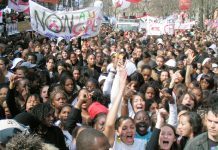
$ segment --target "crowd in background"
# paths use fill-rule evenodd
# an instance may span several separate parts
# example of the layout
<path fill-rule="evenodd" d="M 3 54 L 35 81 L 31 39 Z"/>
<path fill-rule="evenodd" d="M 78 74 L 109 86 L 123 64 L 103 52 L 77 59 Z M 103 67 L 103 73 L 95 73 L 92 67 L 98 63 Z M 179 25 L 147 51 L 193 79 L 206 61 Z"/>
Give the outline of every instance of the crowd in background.
<path fill-rule="evenodd" d="M 149 36 L 145 31 L 138 32 L 132 31 L 115 31 L 109 25 L 102 25 L 99 35 L 88 39 L 75 39 L 68 42 L 61 38 L 51 40 L 32 31 L 25 32 L 7 37 L 0 37 L 0 123 L 0 142 L 2 149 L 23 149 L 31 147 L 35 149 L 49 149 L 92 150 L 103 149 L 126 150 L 180 150 L 184 149 L 188 150 L 203 149 L 210 150 L 218 148 L 218 32 L 203 30 L 196 27 L 190 30 L 176 31 L 174 35 Z M 16 124 L 19 128 L 12 127 L 8 124 Z"/>

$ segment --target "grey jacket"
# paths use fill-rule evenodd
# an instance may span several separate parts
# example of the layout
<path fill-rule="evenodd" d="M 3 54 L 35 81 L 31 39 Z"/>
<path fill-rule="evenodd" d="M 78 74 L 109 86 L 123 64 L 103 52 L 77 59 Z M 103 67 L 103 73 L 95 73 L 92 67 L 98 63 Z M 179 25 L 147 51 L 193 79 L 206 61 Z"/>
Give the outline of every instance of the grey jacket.
<path fill-rule="evenodd" d="M 187 143 L 184 150 L 209 150 L 208 139 L 208 133 L 206 132 L 204 133 L 203 133 L 194 138 Z"/>

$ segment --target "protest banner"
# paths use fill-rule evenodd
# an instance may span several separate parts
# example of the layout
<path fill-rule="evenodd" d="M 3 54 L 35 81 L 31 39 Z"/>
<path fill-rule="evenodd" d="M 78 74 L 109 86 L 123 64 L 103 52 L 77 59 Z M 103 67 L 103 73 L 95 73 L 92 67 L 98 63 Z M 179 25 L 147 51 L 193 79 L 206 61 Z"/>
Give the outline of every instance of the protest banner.
<path fill-rule="evenodd" d="M 31 26 L 33 30 L 41 34 L 50 38 L 55 38 L 62 37 L 66 40 L 68 41 L 73 38 L 77 38 L 81 36 L 82 38 L 86 38 L 90 37 L 95 36 L 99 33 L 100 28 L 103 17 L 102 14 L 103 14 L 99 8 L 95 7 L 91 7 L 84 9 L 76 11 L 53 11 L 42 6 L 32 1 L 29 1 L 30 5 Z"/>
<path fill-rule="evenodd" d="M 25 2 L 22 0 L 8 0 L 8 7 L 18 12 L 23 12 L 28 13 L 29 9 L 29 2 L 27 2 L 29 1 Z"/>
<path fill-rule="evenodd" d="M 141 28 L 145 28 L 147 30 L 147 34 L 150 35 L 161 35 L 166 34 L 170 35 L 174 34 L 175 30 L 187 30 L 191 29 L 194 24 L 195 26 L 195 21 L 193 21 L 182 23 L 177 20 L 179 19 L 176 15 L 172 15 L 170 16 L 169 16 L 165 19 L 160 18 L 156 17 L 147 16 L 140 18 L 141 22 L 140 23 Z"/>
<path fill-rule="evenodd" d="M 4 12 L 0 11 L 0 23 L 3 23 L 3 13 Z"/>

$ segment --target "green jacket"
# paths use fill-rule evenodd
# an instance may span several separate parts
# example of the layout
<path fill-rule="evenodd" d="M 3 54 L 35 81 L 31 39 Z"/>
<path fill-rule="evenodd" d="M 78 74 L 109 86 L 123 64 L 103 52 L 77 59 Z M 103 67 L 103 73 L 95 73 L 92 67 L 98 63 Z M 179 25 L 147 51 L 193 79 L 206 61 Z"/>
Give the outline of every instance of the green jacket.
<path fill-rule="evenodd" d="M 208 133 L 206 132 L 204 133 L 203 133 L 194 138 L 187 143 L 184 150 L 209 150 L 208 139 Z"/>

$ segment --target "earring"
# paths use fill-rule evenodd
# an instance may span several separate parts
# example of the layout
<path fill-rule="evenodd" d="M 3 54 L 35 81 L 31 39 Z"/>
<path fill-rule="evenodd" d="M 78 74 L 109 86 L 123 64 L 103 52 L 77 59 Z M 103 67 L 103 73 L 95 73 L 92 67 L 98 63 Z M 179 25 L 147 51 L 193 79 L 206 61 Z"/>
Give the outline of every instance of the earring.
<path fill-rule="evenodd" d="M 119 135 L 117 137 L 117 143 L 120 143 L 121 141 L 121 139 Z"/>

